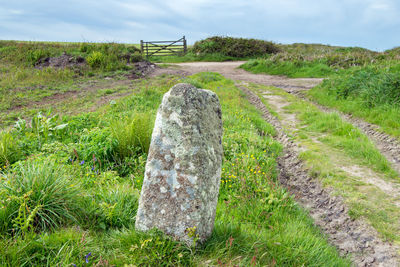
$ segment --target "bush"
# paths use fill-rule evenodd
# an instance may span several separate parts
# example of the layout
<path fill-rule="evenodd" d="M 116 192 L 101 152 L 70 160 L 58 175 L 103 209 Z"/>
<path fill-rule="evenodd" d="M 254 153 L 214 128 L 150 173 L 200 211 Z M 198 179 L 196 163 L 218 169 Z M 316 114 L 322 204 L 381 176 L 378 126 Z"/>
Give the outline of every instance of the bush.
<path fill-rule="evenodd" d="M 80 213 L 80 185 L 75 181 L 73 181 L 71 176 L 63 165 L 58 165 L 55 161 L 45 160 L 30 160 L 23 163 L 19 163 L 13 171 L 6 175 L 0 183 L 0 224 L 0 232 L 19 232 L 26 233 L 31 230 L 39 231 L 42 230 L 53 229 L 60 225 L 64 225 L 72 221 L 76 221 Z"/>
<path fill-rule="evenodd" d="M 21 153 L 18 146 L 10 132 L 2 131 L 4 132 L 0 132 L 0 167 L 2 167 L 6 165 L 9 165 L 15 162 L 20 159 Z"/>
<path fill-rule="evenodd" d="M 227 37 L 221 37 L 215 36 L 199 41 L 195 43 L 192 49 L 194 53 L 202 55 L 206 54 L 210 54 L 219 53 L 223 55 L 238 58 L 242 58 L 251 57 L 262 56 L 266 54 L 271 54 L 279 52 L 279 49 L 274 43 L 262 40 L 250 39 Z"/>
<path fill-rule="evenodd" d="M 99 68 L 104 65 L 105 65 L 105 58 L 104 54 L 98 51 L 93 51 L 86 59 L 86 60 L 88 64 L 91 68 Z"/>
<path fill-rule="evenodd" d="M 112 123 L 111 127 L 113 136 L 117 141 L 117 152 L 120 158 L 128 157 L 134 155 L 138 153 L 147 153 L 150 145 L 151 137 L 153 126 L 153 121 L 152 117 L 150 113 L 136 113 L 132 118 L 128 118 L 121 120 L 116 120 Z"/>

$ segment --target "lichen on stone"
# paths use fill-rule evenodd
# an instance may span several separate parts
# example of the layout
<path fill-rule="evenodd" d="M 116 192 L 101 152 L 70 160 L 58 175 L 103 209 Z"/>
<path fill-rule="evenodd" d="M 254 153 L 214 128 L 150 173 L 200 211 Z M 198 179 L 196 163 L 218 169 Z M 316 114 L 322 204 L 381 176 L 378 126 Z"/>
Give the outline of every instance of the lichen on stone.
<path fill-rule="evenodd" d="M 211 234 L 214 224 L 215 214 L 218 197 L 221 171 L 222 153 L 222 129 L 221 107 L 217 95 L 209 90 L 198 89 L 189 84 L 178 84 L 165 94 L 158 110 L 147 161 L 144 180 L 136 220 L 136 229 L 144 231 L 156 228 L 173 237 L 190 245 L 193 243 L 193 236 L 188 236 L 187 229 L 196 229 L 196 238 L 200 242 L 205 241 Z"/>

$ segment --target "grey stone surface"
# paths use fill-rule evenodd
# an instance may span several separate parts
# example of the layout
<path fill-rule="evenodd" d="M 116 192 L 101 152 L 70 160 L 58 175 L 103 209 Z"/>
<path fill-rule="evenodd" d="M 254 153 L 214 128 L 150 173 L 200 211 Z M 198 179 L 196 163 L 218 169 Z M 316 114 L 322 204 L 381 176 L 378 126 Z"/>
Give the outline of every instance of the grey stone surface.
<path fill-rule="evenodd" d="M 136 218 L 136 229 L 143 231 L 157 228 L 176 239 L 191 245 L 193 240 L 188 234 L 188 229 L 195 227 L 199 242 L 205 241 L 211 234 L 213 228 L 218 197 L 221 171 L 222 152 L 222 129 L 221 108 L 217 95 L 211 91 L 197 88 L 189 84 L 178 84 L 173 87 L 164 96 L 158 111 L 154 128 L 145 171 L 145 175 Z"/>

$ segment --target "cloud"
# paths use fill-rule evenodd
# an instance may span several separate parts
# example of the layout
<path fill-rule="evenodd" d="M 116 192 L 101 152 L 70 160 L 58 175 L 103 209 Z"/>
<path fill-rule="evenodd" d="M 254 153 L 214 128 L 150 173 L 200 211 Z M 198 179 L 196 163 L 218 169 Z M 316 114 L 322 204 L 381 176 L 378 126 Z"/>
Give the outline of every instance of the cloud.
<path fill-rule="evenodd" d="M 400 44 L 398 29 L 400 25 L 400 3 L 396 0 L 250 0 L 170 0 L 166 1 L 158 0 L 139 1 L 135 0 L 99 0 L 79 1 L 75 0 L 55 1 L 48 0 L 34 1 L 25 0 L 13 1 L 0 0 L 0 36 L 5 39 L 79 41 L 114 41 L 138 43 L 140 39 L 148 40 L 173 39 L 186 35 L 190 42 L 212 35 L 226 35 L 258 38 L 271 40 L 277 42 L 314 42 L 341 45 L 355 45 L 375 49 L 386 49 Z"/>

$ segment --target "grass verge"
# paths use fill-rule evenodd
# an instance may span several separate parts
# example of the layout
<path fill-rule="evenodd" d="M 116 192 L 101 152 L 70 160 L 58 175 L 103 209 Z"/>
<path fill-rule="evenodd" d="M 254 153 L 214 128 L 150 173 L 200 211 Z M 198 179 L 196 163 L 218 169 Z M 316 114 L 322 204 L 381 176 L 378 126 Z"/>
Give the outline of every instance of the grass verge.
<path fill-rule="evenodd" d="M 400 139 L 400 100 L 399 82 L 400 80 L 398 72 L 391 70 L 383 70 L 371 67 L 351 72 L 345 75 L 335 76 L 325 81 L 320 85 L 314 88 L 308 92 L 308 96 L 319 104 L 338 109 L 343 112 L 352 114 L 369 122 L 378 125 L 385 132 Z"/>

